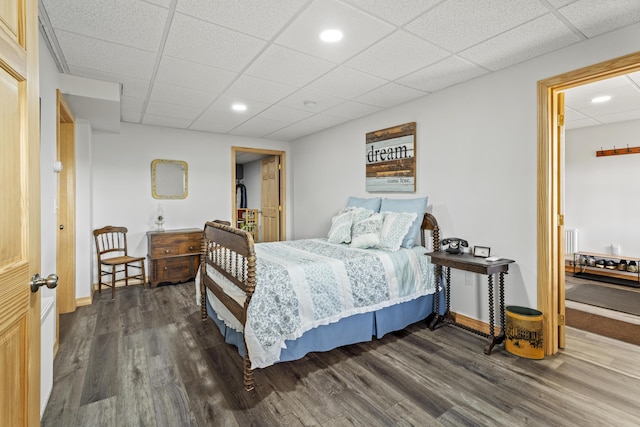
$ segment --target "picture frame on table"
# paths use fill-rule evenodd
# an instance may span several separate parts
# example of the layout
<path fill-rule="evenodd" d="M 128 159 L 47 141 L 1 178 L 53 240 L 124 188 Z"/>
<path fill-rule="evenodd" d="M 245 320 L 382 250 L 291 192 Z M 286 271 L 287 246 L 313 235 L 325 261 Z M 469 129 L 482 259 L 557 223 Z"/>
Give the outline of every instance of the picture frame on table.
<path fill-rule="evenodd" d="M 490 256 L 490 247 L 480 246 L 474 246 L 473 251 L 473 255 L 477 257 L 480 257 L 485 258 Z"/>

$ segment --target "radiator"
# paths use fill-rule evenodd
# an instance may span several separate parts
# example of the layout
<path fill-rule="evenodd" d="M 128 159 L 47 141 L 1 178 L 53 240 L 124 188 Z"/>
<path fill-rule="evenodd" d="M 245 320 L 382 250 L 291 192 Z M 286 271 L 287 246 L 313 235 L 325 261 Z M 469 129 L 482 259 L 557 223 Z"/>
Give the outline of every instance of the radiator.
<path fill-rule="evenodd" d="M 565 255 L 571 255 L 579 251 L 578 242 L 579 229 L 565 229 Z"/>

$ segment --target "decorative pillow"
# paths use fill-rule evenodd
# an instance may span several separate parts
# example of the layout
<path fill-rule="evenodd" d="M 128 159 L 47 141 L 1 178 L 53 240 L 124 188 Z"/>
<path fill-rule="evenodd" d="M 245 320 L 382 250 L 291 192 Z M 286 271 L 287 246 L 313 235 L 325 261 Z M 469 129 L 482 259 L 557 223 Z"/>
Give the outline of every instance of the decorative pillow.
<path fill-rule="evenodd" d="M 420 229 L 427 206 L 427 197 L 420 197 L 422 198 L 408 199 L 388 199 L 386 198 L 382 200 L 380 210 L 384 212 L 400 212 L 415 213 L 417 215 L 403 240 L 401 246 L 405 248 L 410 248 L 415 246 L 415 242 L 419 235 Z"/>
<path fill-rule="evenodd" d="M 350 196 L 348 202 L 347 207 L 358 207 L 367 209 L 377 213 L 380 212 L 381 200 L 383 200 L 379 197 L 375 198 L 361 198 Z"/>
<path fill-rule="evenodd" d="M 385 250 L 396 251 L 400 248 L 404 238 L 417 216 L 415 212 L 409 213 L 383 212 L 382 214 L 384 217 L 380 235 L 380 248 Z"/>
<path fill-rule="evenodd" d="M 355 207 L 357 208 L 346 208 L 345 212 L 348 211 L 352 212 L 353 216 L 352 220 L 352 224 L 354 225 L 359 222 L 369 217 L 375 213 L 375 212 L 369 209 L 364 208 L 360 207 Z M 353 226 L 352 228 L 352 233 L 353 231 Z"/>
<path fill-rule="evenodd" d="M 357 222 L 354 221 L 352 233 L 351 246 L 358 248 L 377 248 L 380 244 L 380 231 L 382 227 L 383 219 L 383 215 L 379 213 L 374 213 L 368 217 Z"/>
<path fill-rule="evenodd" d="M 351 243 L 351 231 L 353 215 L 353 211 L 345 211 L 333 217 L 331 227 L 328 236 L 328 241 L 331 243 Z"/>

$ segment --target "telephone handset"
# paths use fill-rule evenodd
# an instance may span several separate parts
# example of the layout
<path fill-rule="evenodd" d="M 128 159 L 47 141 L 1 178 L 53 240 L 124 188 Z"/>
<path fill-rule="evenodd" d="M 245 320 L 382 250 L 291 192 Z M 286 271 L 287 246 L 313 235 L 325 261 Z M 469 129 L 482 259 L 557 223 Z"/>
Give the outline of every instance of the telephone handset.
<path fill-rule="evenodd" d="M 467 241 L 463 239 L 457 238 L 446 238 L 441 241 L 442 245 L 449 245 L 445 252 L 452 254 L 458 254 L 462 253 L 462 247 L 468 247 L 469 245 Z"/>

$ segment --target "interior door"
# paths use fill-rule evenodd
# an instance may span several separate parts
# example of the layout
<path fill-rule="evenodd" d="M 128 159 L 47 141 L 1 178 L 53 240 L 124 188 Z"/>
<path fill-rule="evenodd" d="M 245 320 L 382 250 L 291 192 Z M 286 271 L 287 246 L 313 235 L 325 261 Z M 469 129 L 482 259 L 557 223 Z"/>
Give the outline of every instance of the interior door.
<path fill-rule="evenodd" d="M 58 228 L 56 234 L 56 272 L 59 278 L 59 284 L 56 297 L 56 307 L 59 314 L 73 312 L 77 308 L 75 274 L 76 270 L 75 265 L 76 254 L 75 249 L 76 230 L 75 216 L 75 118 L 62 93 L 58 89 L 57 94 L 57 158 L 63 163 L 63 169 L 57 174 L 58 178 L 57 198 L 58 202 L 57 213 Z M 56 322 L 57 327 L 60 322 Z"/>
<path fill-rule="evenodd" d="M 558 207 L 561 214 L 561 219 L 558 223 L 558 246 L 559 244 L 558 256 L 564 258 L 557 264 L 561 267 L 558 269 L 558 286 L 557 293 L 559 318 L 558 325 L 558 348 L 565 348 L 565 267 L 565 262 L 564 257 L 565 251 L 564 226 L 564 214 L 565 210 L 564 201 L 564 163 L 565 141 L 565 134 L 564 119 L 565 115 L 564 92 L 558 92 L 556 96 L 557 116 L 556 129 L 557 137 L 560 152 L 558 156 L 557 175 L 561 181 L 560 187 L 563 190 L 558 192 Z"/>
<path fill-rule="evenodd" d="M 40 374 L 40 293 L 31 293 L 28 280 L 40 269 L 40 242 L 39 157 L 39 109 L 37 7 L 37 0 L 3 0 L 0 5 L 0 243 L 0 426 L 39 426 Z"/>
<path fill-rule="evenodd" d="M 261 201 L 262 223 L 262 242 L 280 241 L 280 211 L 281 207 L 280 200 L 280 169 L 279 156 L 273 155 L 263 159 L 261 163 Z"/>

